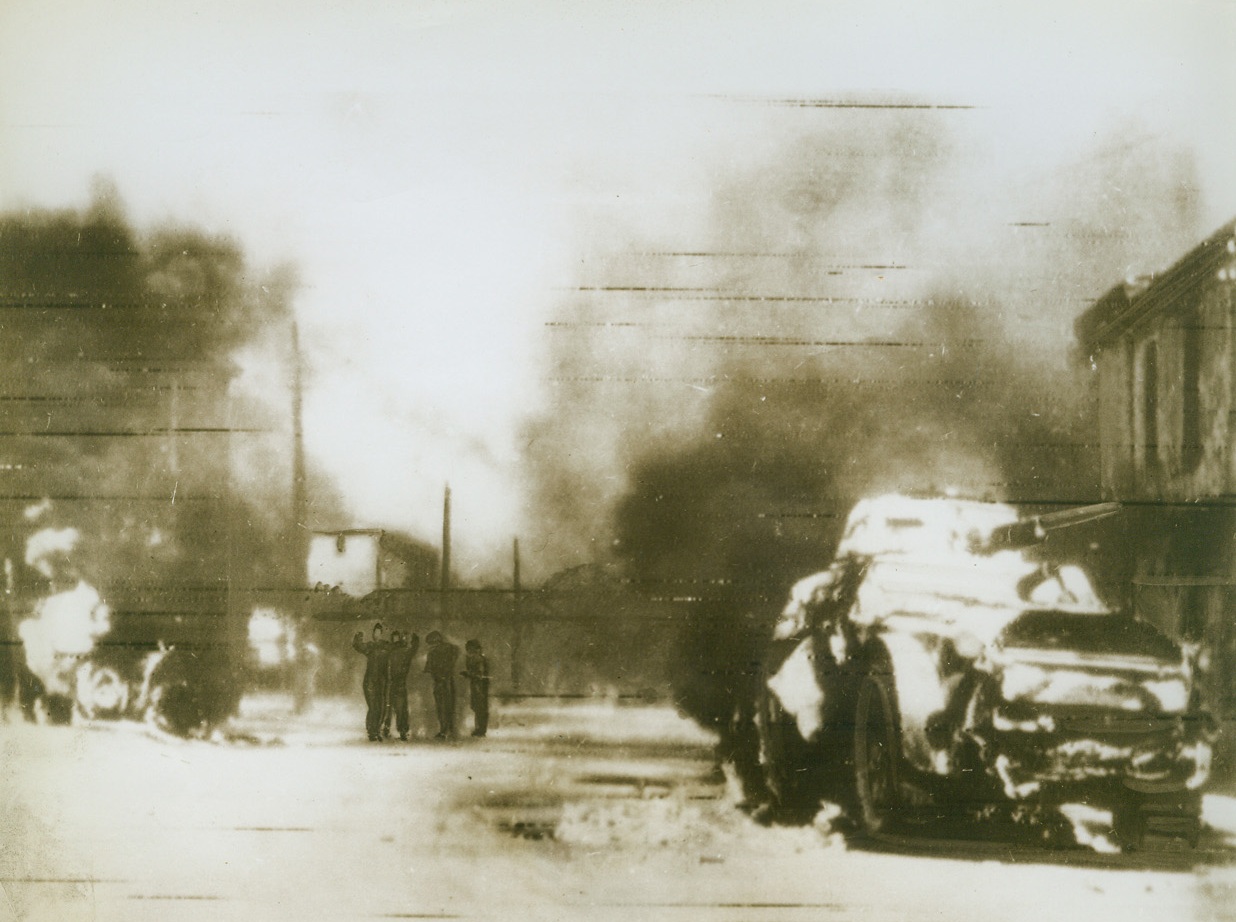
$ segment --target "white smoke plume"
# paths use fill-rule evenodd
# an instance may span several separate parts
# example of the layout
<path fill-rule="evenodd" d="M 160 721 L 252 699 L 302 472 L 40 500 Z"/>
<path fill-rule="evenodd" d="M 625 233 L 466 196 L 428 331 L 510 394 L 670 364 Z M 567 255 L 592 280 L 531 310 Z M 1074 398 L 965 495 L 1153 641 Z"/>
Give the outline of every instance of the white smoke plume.
<path fill-rule="evenodd" d="M 258 608 L 253 611 L 248 624 L 248 638 L 250 649 L 256 657 L 259 668 L 274 668 L 295 661 L 297 654 L 297 639 L 295 627 L 287 617 L 272 609 L 266 608 Z"/>
<path fill-rule="evenodd" d="M 96 641 L 110 630 L 110 610 L 97 591 L 82 580 L 74 588 L 43 599 L 35 605 L 35 617 L 21 622 L 18 632 L 25 648 L 28 667 L 44 684 L 49 694 L 72 696 L 75 692 L 73 678 L 80 661 L 92 652 Z"/>
<path fill-rule="evenodd" d="M 34 606 L 32 616 L 19 623 L 18 632 L 24 648 L 27 666 L 44 685 L 47 694 L 71 697 L 75 695 L 75 677 L 79 664 L 93 652 L 97 640 L 111 629 L 110 610 L 96 589 L 75 575 L 70 558 L 81 539 L 76 528 L 45 528 L 32 535 L 27 544 L 25 560 L 51 581 L 53 590 L 60 586 L 70 586 L 40 599 Z"/>
<path fill-rule="evenodd" d="M 53 578 L 57 569 L 64 566 L 63 559 L 71 555 L 80 542 L 80 532 L 75 528 L 45 528 L 32 535 L 27 543 L 25 555 L 26 564 L 32 567 L 49 579 Z"/>

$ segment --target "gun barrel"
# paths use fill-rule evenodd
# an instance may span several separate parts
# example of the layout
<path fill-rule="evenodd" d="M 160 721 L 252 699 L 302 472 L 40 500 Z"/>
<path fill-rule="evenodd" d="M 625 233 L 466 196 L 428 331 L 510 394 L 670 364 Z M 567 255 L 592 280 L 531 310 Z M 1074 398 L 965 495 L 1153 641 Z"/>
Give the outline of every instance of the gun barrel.
<path fill-rule="evenodd" d="M 1041 515 L 1034 519 L 1042 530 L 1046 532 L 1061 528 L 1069 527 L 1109 517 L 1121 512 L 1121 505 L 1116 502 L 1107 502 L 1079 507 Z"/>
<path fill-rule="evenodd" d="M 983 550 L 990 552 L 1028 547 L 1043 541 L 1051 531 L 1096 521 L 1119 513 L 1121 509 L 1120 503 L 1108 502 L 1058 511 L 1031 517 L 994 529 L 984 544 Z"/>

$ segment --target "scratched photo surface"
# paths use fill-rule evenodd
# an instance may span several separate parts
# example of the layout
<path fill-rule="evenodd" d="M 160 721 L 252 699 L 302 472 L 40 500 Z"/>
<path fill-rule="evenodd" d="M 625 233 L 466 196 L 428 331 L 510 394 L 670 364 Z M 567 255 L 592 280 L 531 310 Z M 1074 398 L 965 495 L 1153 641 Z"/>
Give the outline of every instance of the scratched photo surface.
<path fill-rule="evenodd" d="M 1013 5 L 847 3 L 231 2 L 8 0 L 0 20 L 0 920 L 447 919 L 786 922 L 809 919 L 1228 919 L 1236 914 L 1236 169 L 1236 7 L 1229 0 Z"/>

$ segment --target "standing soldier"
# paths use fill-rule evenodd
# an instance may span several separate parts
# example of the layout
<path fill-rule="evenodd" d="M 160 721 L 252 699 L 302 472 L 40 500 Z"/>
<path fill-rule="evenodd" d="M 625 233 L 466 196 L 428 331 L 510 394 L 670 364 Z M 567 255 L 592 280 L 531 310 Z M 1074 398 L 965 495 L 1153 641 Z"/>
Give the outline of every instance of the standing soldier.
<path fill-rule="evenodd" d="M 468 679 L 470 687 L 470 703 L 474 716 L 474 728 L 471 735 L 475 737 L 482 737 L 486 736 L 489 713 L 489 673 L 487 659 L 482 651 L 482 646 L 479 640 L 473 639 L 466 642 L 465 671 L 460 674 Z"/>
<path fill-rule="evenodd" d="M 407 689 L 407 678 L 412 659 L 415 655 L 419 646 L 419 636 L 414 633 L 402 635 L 393 631 L 389 665 L 389 702 L 383 721 L 382 734 L 384 738 L 389 736 L 391 717 L 393 712 L 400 740 L 408 741 L 409 722 Z"/>
<path fill-rule="evenodd" d="M 366 730 L 370 741 L 380 741 L 381 723 L 387 699 L 390 646 L 382 637 L 383 627 L 380 622 L 374 625 L 371 642 L 366 643 L 363 639 L 363 632 L 357 632 L 353 639 L 353 646 L 356 651 L 366 656 L 367 663 L 363 683 L 363 688 L 367 705 Z"/>
<path fill-rule="evenodd" d="M 426 639 L 428 649 L 424 671 L 432 677 L 434 699 L 439 730 L 434 739 L 447 739 L 455 734 L 455 708 L 456 704 L 454 676 L 459 650 L 457 646 L 445 640 L 440 632 L 432 630 Z"/>
<path fill-rule="evenodd" d="M 21 648 L 16 640 L 11 640 L 6 637 L 0 641 L 0 721 L 7 722 L 10 706 L 15 702 L 18 685 L 17 655 Z"/>
<path fill-rule="evenodd" d="M 380 724 L 379 736 L 384 740 L 390 738 L 390 729 L 392 718 L 391 677 L 390 661 L 388 658 L 387 682 L 385 699 L 384 699 Z M 399 631 L 391 631 L 389 645 L 389 654 L 392 658 L 401 645 L 401 635 Z"/>

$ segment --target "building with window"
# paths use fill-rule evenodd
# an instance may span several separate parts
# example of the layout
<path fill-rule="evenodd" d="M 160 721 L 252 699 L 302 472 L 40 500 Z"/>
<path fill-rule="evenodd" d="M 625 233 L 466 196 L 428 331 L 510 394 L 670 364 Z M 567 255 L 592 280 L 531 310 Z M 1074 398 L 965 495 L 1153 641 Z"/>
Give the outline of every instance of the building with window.
<path fill-rule="evenodd" d="M 351 529 L 338 531 L 313 533 L 309 541 L 307 565 L 309 585 L 319 587 L 334 587 L 352 597 L 359 598 L 382 589 L 422 589 L 434 586 L 438 578 L 439 557 L 435 549 L 395 532 L 379 529 Z"/>
<path fill-rule="evenodd" d="M 1097 373 L 1099 436 L 1104 497 L 1125 503 L 1131 562 L 1131 597 L 1137 612 L 1181 639 L 1198 644 L 1210 668 L 1212 704 L 1226 716 L 1236 716 L 1236 693 L 1224 676 L 1236 676 L 1236 632 L 1230 623 L 1236 607 L 1236 244 L 1236 222 L 1228 223 L 1165 271 L 1115 286 L 1077 320 L 1075 329 L 1083 357 Z"/>

